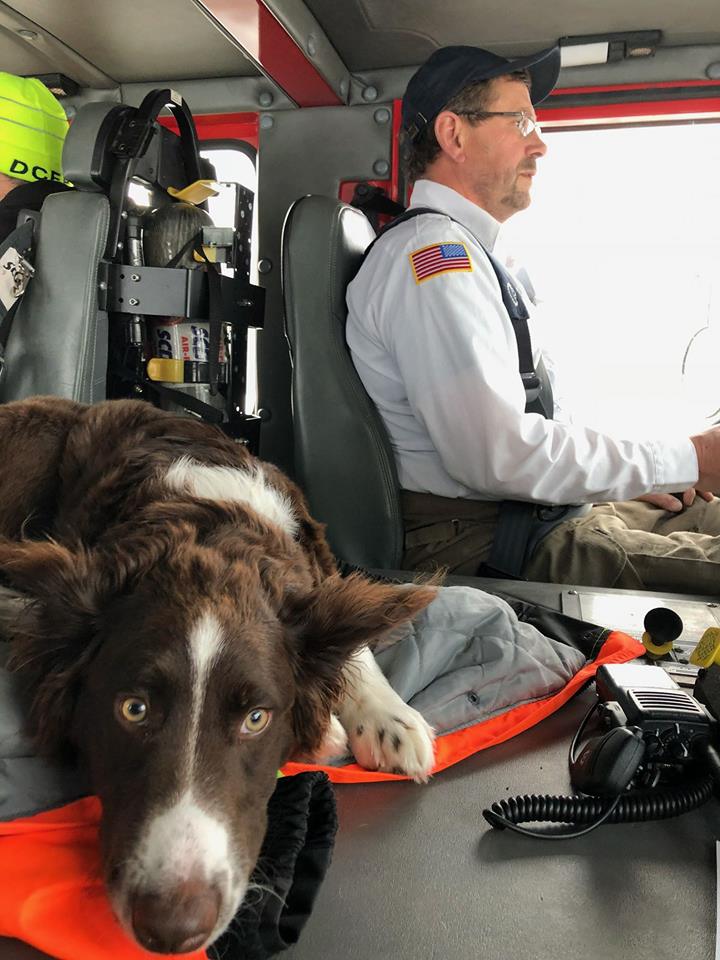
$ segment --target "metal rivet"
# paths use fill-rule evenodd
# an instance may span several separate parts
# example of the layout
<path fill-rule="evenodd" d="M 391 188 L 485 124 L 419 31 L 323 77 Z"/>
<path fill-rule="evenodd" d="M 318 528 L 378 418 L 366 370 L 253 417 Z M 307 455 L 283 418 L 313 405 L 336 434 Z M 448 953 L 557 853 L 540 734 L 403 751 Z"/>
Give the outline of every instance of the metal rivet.
<path fill-rule="evenodd" d="M 271 106 L 274 101 L 273 94 L 269 91 L 265 90 L 259 93 L 258 100 L 259 106 L 266 108 Z"/>
<path fill-rule="evenodd" d="M 134 298 L 129 298 L 128 301 L 129 305 L 133 306 L 137 306 L 139 305 L 139 301 L 138 299 L 133 297 Z"/>
<path fill-rule="evenodd" d="M 268 274 L 272 269 L 272 263 L 270 259 L 264 258 L 258 261 L 258 272 L 262 274 Z"/>
<path fill-rule="evenodd" d="M 17 30 L 17 34 L 25 39 L 30 40 L 37 40 L 39 36 L 37 32 L 30 30 L 24 29 Z"/>
<path fill-rule="evenodd" d="M 141 276 L 135 273 L 130 276 L 131 281 L 137 282 L 141 280 Z"/>
<path fill-rule="evenodd" d="M 365 101 L 373 101 L 377 99 L 378 95 L 378 91 L 376 87 L 371 85 L 364 88 L 362 92 L 362 96 Z"/>
<path fill-rule="evenodd" d="M 260 119 L 260 125 L 261 129 L 268 129 L 272 127 L 274 123 L 274 120 L 272 116 L 267 114 L 263 114 Z"/>
<path fill-rule="evenodd" d="M 712 80 L 716 80 L 720 79 L 720 61 L 716 61 L 709 64 L 707 67 L 705 72 L 707 77 Z"/>
<path fill-rule="evenodd" d="M 270 410 L 266 408 L 260 408 L 257 412 L 258 416 L 262 422 L 267 422 L 271 420 L 272 414 Z"/>
<path fill-rule="evenodd" d="M 374 120 L 378 123 L 383 124 L 387 123 L 390 119 L 390 111 L 386 108 L 380 108 L 374 112 Z"/>
<path fill-rule="evenodd" d="M 311 34 L 308 38 L 307 43 L 307 51 L 310 56 L 315 56 L 317 52 L 317 42 L 315 37 Z"/>
<path fill-rule="evenodd" d="M 103 291 L 107 290 L 107 283 L 104 281 L 100 281 L 98 286 L 101 291 Z"/>
<path fill-rule="evenodd" d="M 373 165 L 373 172 L 380 176 L 384 176 L 388 174 L 390 169 L 388 162 L 384 160 L 377 160 Z"/>

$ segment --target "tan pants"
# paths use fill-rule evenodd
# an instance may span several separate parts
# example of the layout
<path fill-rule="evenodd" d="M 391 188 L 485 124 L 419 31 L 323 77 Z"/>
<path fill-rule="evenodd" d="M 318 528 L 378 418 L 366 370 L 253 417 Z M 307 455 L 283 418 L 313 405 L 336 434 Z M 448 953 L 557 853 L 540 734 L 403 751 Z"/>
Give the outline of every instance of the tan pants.
<path fill-rule="evenodd" d="M 675 515 L 640 501 L 596 504 L 586 517 L 559 524 L 539 544 L 526 567 L 525 576 L 534 581 L 716 595 L 720 595 L 720 498 L 708 503 L 698 498 L 692 506 Z M 444 566 L 450 573 L 473 575 L 489 555 L 498 515 L 498 505 L 489 502 L 447 499 L 404 491 L 401 496 L 406 529 L 404 564 L 409 569 L 433 570 Z"/>

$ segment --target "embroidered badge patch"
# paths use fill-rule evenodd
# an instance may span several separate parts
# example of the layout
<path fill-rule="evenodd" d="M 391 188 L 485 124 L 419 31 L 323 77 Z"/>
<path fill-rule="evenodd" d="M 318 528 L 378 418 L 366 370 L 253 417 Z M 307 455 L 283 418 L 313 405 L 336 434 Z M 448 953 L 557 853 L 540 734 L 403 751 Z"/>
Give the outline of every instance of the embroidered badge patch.
<path fill-rule="evenodd" d="M 420 249 L 409 255 L 415 278 L 418 283 L 444 272 L 472 271 L 472 265 L 465 244 L 456 242 L 434 244 Z"/>
<path fill-rule="evenodd" d="M 0 300 L 6 312 L 24 292 L 29 280 L 34 274 L 34 269 L 30 264 L 14 247 L 10 247 L 5 253 L 0 264 Z"/>

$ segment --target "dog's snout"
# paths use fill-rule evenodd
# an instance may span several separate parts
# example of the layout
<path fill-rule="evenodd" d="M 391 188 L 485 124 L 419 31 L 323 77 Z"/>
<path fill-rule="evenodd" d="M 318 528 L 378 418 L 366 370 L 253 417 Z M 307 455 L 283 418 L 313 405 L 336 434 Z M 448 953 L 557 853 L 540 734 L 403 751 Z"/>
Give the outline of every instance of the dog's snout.
<path fill-rule="evenodd" d="M 220 893 L 203 882 L 189 880 L 165 894 L 149 893 L 138 894 L 133 898 L 131 906 L 132 927 L 138 942 L 148 950 L 159 953 L 186 953 L 200 948 L 208 939 L 217 925 L 220 906 Z"/>

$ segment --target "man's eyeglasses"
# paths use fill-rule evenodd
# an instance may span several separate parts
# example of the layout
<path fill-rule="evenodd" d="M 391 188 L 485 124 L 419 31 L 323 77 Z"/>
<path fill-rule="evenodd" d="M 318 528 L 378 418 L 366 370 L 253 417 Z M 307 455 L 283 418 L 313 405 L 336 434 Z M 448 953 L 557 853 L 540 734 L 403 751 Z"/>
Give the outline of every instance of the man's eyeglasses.
<path fill-rule="evenodd" d="M 496 116 L 500 116 L 511 117 L 515 119 L 515 123 L 521 135 L 525 138 L 535 131 L 541 136 L 541 127 L 539 122 L 527 114 L 523 111 L 455 111 L 459 115 L 478 120 Z"/>

